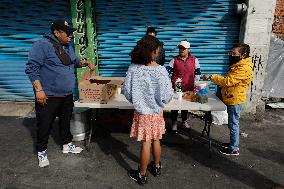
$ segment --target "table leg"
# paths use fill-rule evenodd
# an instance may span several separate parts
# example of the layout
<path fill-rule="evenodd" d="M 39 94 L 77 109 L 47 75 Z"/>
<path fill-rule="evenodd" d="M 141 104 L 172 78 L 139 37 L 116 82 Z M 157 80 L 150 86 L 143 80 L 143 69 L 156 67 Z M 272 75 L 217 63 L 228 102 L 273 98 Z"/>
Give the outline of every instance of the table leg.
<path fill-rule="evenodd" d="M 85 141 L 86 150 L 89 151 L 90 151 L 90 145 L 92 137 L 93 132 L 93 128 L 95 123 L 97 119 L 98 110 L 96 109 L 90 109 L 89 116 L 90 120 L 89 118 L 89 124 L 90 130 L 89 135 L 87 139 L 87 141 Z"/>
<path fill-rule="evenodd" d="M 210 153 L 209 155 L 211 158 L 212 154 L 212 144 L 210 134 L 211 129 L 212 119 L 211 111 L 207 112 L 205 112 L 204 118 L 205 124 L 202 132 L 202 136 L 204 136 L 205 131 L 206 132 L 209 143 L 209 153 Z"/>

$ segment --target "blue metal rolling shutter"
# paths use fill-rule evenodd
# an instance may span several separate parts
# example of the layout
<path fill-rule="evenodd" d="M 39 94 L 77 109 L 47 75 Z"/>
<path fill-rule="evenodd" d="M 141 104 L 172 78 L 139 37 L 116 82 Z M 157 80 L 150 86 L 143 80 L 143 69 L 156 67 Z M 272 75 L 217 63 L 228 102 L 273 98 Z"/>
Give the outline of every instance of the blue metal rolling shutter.
<path fill-rule="evenodd" d="M 0 16 L 1 29 L 0 32 L 0 100 L 24 100 L 33 99 L 34 95 L 32 90 L 32 86 L 28 78 L 25 73 L 25 65 L 27 61 L 29 51 L 34 42 L 43 37 L 43 34 L 49 32 L 50 28 L 50 21 L 56 18 L 59 18 L 71 20 L 70 15 L 70 8 L 69 1 L 63 0 L 59 0 L 55 1 L 51 0 L 44 0 L 40 1 L 34 0 L 17 0 L 16 2 L 8 0 L 2 0 L 0 6 L 1 11 Z"/>
<path fill-rule="evenodd" d="M 135 45 L 136 41 L 145 35 L 146 27 L 153 26 L 157 28 L 158 34 L 158 38 L 165 43 L 166 56 L 167 64 L 173 56 L 178 54 L 176 46 L 182 39 L 188 39 L 191 44 L 191 53 L 198 58 L 201 64 L 202 73 L 213 73 L 224 74 L 228 68 L 227 55 L 234 42 L 238 41 L 240 18 L 234 15 L 235 0 L 194 0 L 190 1 L 186 0 L 173 1 L 169 0 L 143 0 L 145 1 L 131 0 L 127 1 L 121 0 L 113 0 L 109 1 L 97 0 L 96 5 L 97 32 L 99 45 L 98 47 L 99 59 L 99 69 L 102 76 L 124 76 L 130 62 L 129 53 Z"/>

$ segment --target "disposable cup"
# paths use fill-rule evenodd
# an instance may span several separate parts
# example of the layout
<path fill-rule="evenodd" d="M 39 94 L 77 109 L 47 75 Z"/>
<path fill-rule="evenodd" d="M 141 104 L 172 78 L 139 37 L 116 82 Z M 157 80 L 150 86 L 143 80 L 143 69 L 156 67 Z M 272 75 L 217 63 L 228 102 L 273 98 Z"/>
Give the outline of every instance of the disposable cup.
<path fill-rule="evenodd" d="M 177 92 L 176 95 L 177 100 L 182 100 L 183 92 Z"/>
<path fill-rule="evenodd" d="M 121 88 L 119 86 L 116 91 L 116 95 L 120 95 L 121 93 Z"/>

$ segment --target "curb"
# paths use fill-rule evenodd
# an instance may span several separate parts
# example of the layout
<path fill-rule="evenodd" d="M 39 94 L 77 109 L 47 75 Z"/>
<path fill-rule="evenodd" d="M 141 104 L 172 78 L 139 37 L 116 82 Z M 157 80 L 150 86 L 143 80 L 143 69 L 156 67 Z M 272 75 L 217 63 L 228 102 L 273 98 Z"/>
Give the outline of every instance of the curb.
<path fill-rule="evenodd" d="M 25 117 L 31 117 L 33 114 L 34 116 L 34 103 L 33 101 L 25 102 L 7 101 L 0 101 L 0 116 L 8 116 Z"/>

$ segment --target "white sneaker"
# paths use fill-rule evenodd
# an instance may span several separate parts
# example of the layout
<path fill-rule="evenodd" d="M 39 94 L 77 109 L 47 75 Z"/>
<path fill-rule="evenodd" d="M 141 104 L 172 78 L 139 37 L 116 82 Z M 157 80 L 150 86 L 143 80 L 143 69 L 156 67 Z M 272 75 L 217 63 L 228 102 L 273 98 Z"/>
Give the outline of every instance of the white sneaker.
<path fill-rule="evenodd" d="M 191 129 L 191 125 L 186 122 L 188 121 L 186 121 L 182 123 L 182 127 L 186 129 Z"/>
<path fill-rule="evenodd" d="M 80 147 L 77 147 L 73 144 L 72 143 L 68 143 L 68 144 L 63 145 L 63 149 L 62 152 L 65 153 L 71 153 L 78 154 L 82 152 L 84 150 Z"/>
<path fill-rule="evenodd" d="M 47 157 L 47 150 L 45 150 L 41 152 L 38 152 L 38 155 L 39 167 L 41 167 L 41 168 L 49 166 L 49 161 Z"/>

